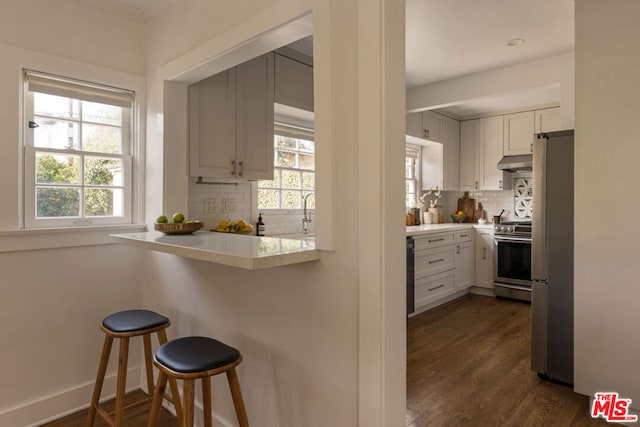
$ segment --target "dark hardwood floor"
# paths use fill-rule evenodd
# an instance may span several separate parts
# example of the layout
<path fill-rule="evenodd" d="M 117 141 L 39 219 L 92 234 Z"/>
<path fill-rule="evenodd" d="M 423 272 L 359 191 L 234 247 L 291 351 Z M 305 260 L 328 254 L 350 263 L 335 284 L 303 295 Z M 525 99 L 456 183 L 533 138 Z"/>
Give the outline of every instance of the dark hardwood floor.
<path fill-rule="evenodd" d="M 521 302 L 474 295 L 468 295 L 437 308 L 409 319 L 407 334 L 407 427 L 444 426 L 593 426 L 611 425 L 602 419 L 592 419 L 589 414 L 589 398 L 575 393 L 570 387 L 539 379 L 530 369 L 530 304 Z"/>
<path fill-rule="evenodd" d="M 410 319 L 407 332 L 407 427 L 456 426 L 550 426 L 554 427 L 575 426 L 603 426 L 611 425 L 602 419 L 592 419 L 589 415 L 589 402 L 587 397 L 574 393 L 569 387 L 542 380 L 529 368 L 530 322 L 530 304 L 474 295 L 469 295 Z M 86 410 L 46 424 L 45 427 L 80 427 L 86 425 Z M 126 415 L 125 426 L 143 427 L 147 424 L 148 408 L 144 407 L 136 413 Z M 161 427 L 173 427 L 178 425 L 177 421 L 168 411 L 163 410 L 160 423 Z M 128 394 L 127 398 L 135 400 L 144 395 L 142 390 Z M 108 425 L 98 416 L 94 426 L 99 427 Z"/>
<path fill-rule="evenodd" d="M 86 425 L 88 410 L 84 410 L 43 425 L 40 427 L 85 427 Z M 124 420 L 124 425 L 128 427 L 146 427 L 147 425 L 150 405 L 145 405 L 125 413 Z M 177 419 L 170 412 L 163 408 L 160 417 L 158 427 L 179 427 Z M 142 390 L 137 390 L 126 394 L 125 404 L 137 401 L 148 396 Z M 97 414 L 93 427 L 104 427 L 109 425 Z M 103 403 L 103 406 L 107 412 L 113 411 L 115 407 L 114 400 Z"/>

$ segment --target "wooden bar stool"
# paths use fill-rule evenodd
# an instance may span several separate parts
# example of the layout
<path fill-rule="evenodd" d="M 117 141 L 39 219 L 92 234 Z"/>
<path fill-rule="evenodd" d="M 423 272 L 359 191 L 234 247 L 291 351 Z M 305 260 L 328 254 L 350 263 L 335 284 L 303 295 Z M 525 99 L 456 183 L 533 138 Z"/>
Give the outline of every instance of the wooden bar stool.
<path fill-rule="evenodd" d="M 155 353 L 154 363 L 159 369 L 158 381 L 154 395 L 148 427 L 156 427 L 167 379 L 180 379 L 184 381 L 183 390 L 183 415 L 181 427 L 192 427 L 194 420 L 194 388 L 196 379 L 202 379 L 203 406 L 205 427 L 212 427 L 211 377 L 218 374 L 226 373 L 236 413 L 240 427 L 249 427 L 247 416 L 235 367 L 241 362 L 242 356 L 238 350 L 214 339 L 196 336 L 176 339 L 160 346 Z"/>
<path fill-rule="evenodd" d="M 171 325 L 169 318 L 148 310 L 127 310 L 111 314 L 103 320 L 100 328 L 105 334 L 105 338 L 87 421 L 87 427 L 92 427 L 97 413 L 110 425 L 117 427 L 123 426 L 123 419 L 124 411 L 143 405 L 151 401 L 154 393 L 153 368 L 151 357 L 151 334 L 156 333 L 160 344 L 167 343 L 166 329 Z M 124 402 L 129 345 L 129 338 L 142 335 L 144 348 L 147 384 L 149 397 L 125 406 Z M 120 339 L 119 357 L 115 406 L 115 412 L 110 414 L 99 404 L 102 388 L 114 338 Z M 168 396 L 162 396 L 174 404 L 179 420 L 182 413 L 179 397 L 174 399 Z M 170 384 L 172 396 L 179 396 L 177 383 L 174 379 Z"/>

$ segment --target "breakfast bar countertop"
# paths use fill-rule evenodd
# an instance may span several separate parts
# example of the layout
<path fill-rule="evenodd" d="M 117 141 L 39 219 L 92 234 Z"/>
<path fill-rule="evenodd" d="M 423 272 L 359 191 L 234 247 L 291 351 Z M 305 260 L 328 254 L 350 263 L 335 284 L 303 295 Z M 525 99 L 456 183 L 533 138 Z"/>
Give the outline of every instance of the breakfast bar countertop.
<path fill-rule="evenodd" d="M 194 259 L 226 265 L 251 270 L 269 268 L 318 260 L 320 259 L 320 251 L 315 248 L 315 241 L 296 240 L 284 238 L 264 237 L 199 231 L 189 235 L 166 235 L 160 232 L 152 231 L 137 233 L 114 234 L 110 236 L 119 243 L 172 254 Z"/>

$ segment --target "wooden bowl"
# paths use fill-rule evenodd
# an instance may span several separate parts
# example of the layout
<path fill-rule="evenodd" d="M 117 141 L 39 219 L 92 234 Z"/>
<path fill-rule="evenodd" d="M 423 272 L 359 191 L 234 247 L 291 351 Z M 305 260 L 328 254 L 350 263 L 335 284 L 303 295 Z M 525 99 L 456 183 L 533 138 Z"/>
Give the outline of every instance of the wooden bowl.
<path fill-rule="evenodd" d="M 199 221 L 193 221 L 195 222 L 181 223 L 154 223 L 154 229 L 163 233 L 167 235 L 187 235 L 199 230 L 203 227 L 203 223 Z"/>

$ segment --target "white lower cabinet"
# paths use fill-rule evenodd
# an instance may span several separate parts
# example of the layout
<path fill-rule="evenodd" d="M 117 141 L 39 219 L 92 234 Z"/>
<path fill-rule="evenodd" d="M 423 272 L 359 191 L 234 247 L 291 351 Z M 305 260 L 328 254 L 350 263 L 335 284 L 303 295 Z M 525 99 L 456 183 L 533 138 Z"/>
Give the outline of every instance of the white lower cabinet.
<path fill-rule="evenodd" d="M 473 280 L 473 243 L 470 239 L 470 241 L 458 243 L 455 250 L 455 264 L 454 285 L 457 290 L 470 288 Z"/>
<path fill-rule="evenodd" d="M 476 229 L 475 254 L 475 287 L 482 288 L 493 291 L 493 282 L 494 258 L 493 254 L 494 248 L 494 233 L 493 229 Z"/>
<path fill-rule="evenodd" d="M 450 270 L 442 273 L 438 273 L 415 280 L 415 303 L 416 311 L 419 311 L 419 308 L 434 302 L 454 290 L 454 270 Z"/>
<path fill-rule="evenodd" d="M 415 278 L 414 284 L 415 298 L 414 302 L 415 308 L 414 314 L 417 314 L 464 294 L 473 282 L 473 247 L 474 232 L 472 228 L 461 230 L 414 236 L 415 244 L 414 264 Z"/>

